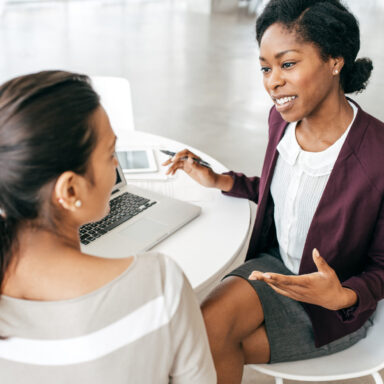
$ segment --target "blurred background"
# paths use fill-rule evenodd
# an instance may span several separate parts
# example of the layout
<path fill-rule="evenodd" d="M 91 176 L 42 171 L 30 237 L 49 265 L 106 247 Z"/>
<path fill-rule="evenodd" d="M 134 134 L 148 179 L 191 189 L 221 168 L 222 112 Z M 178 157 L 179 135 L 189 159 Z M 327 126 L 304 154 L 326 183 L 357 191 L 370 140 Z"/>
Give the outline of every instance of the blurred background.
<path fill-rule="evenodd" d="M 134 118 L 136 130 L 159 134 L 178 140 L 207 152 L 229 168 L 252 174 L 260 173 L 267 137 L 267 117 L 271 102 L 263 89 L 258 60 L 258 49 L 255 39 L 255 20 L 265 1 L 259 0 L 67 0 L 60 1 L 40 0 L 0 0 L 0 82 L 4 81 L 16 75 L 46 69 L 63 69 L 95 75 L 118 76 L 128 79 L 131 85 Z M 348 0 L 344 1 L 360 20 L 362 39 L 361 56 L 371 57 L 376 67 L 366 92 L 353 97 L 368 111 L 384 121 L 384 109 L 381 104 L 381 89 L 384 84 L 384 0 Z"/>
<path fill-rule="evenodd" d="M 117 76 L 127 78 L 131 86 L 135 130 L 162 135 L 200 149 L 214 157 L 229 168 L 253 175 L 260 173 L 267 140 L 267 116 L 272 103 L 263 88 L 254 29 L 257 15 L 262 9 L 264 0 L 66 0 L 60 1 L 40 0 L 0 0 L 0 83 L 16 75 L 47 69 L 62 69 L 100 76 Z M 384 106 L 381 93 L 384 81 L 384 0 L 345 0 L 360 22 L 362 43 L 360 55 L 372 58 L 375 67 L 369 86 L 364 93 L 352 96 L 365 110 L 384 121 Z M 274 379 L 245 370 L 244 383 L 272 383 Z M 351 382 L 363 384 L 361 379 Z"/>

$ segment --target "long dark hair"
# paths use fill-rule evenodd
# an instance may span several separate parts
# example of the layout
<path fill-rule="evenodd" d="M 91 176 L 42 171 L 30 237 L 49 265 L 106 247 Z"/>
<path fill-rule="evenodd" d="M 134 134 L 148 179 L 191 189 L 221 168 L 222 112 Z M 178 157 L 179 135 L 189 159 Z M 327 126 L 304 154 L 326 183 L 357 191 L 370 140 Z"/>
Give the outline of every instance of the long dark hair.
<path fill-rule="evenodd" d="M 15 78 L 0 86 L 0 293 L 5 274 L 17 246 L 17 232 L 22 223 L 39 221 L 41 225 L 53 230 L 55 213 L 52 205 L 47 203 L 47 196 L 43 192 L 46 186 L 55 181 L 64 171 L 72 171 L 82 175 L 87 174 L 90 156 L 96 144 L 96 134 L 91 121 L 91 116 L 100 104 L 99 97 L 93 89 L 87 76 L 63 71 L 45 71 Z"/>
<path fill-rule="evenodd" d="M 294 30 L 299 38 L 305 42 L 311 42 L 319 48 L 321 56 L 326 62 L 329 58 L 344 57 L 344 66 L 341 71 L 340 76 L 341 85 L 345 93 L 359 92 L 365 89 L 373 68 L 372 61 L 367 58 L 356 59 L 360 46 L 360 33 L 358 23 L 353 14 L 338 0 L 271 0 L 256 21 L 256 35 L 259 46 L 265 30 L 274 23 L 281 23 L 290 30 Z"/>

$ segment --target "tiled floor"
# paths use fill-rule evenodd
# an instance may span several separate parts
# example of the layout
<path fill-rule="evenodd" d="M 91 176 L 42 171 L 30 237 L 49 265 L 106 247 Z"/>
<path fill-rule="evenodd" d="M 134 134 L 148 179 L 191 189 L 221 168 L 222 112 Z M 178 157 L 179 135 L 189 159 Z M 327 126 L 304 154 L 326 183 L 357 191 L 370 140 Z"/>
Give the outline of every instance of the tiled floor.
<path fill-rule="evenodd" d="M 96 75 L 122 76 L 128 78 L 132 86 L 133 106 L 136 129 L 166 136 L 199 148 L 215 157 L 230 168 L 252 174 L 260 173 L 266 142 L 266 118 L 271 104 L 262 87 L 254 29 L 255 17 L 240 9 L 237 13 L 208 15 L 186 12 L 185 0 L 120 1 L 110 0 L 94 1 L 69 1 L 37 3 L 30 5 L 9 5 L 0 19 L 0 82 L 18 74 L 44 69 L 61 68 Z M 368 111 L 384 121 L 384 111 L 381 91 L 384 82 L 384 0 L 349 0 L 345 1 L 359 17 L 362 35 L 361 56 L 372 57 L 375 68 L 368 88 L 363 94 L 353 97 Z M 272 379 L 246 369 L 244 383 L 273 383 Z M 349 383 L 371 383 L 370 378 Z"/>

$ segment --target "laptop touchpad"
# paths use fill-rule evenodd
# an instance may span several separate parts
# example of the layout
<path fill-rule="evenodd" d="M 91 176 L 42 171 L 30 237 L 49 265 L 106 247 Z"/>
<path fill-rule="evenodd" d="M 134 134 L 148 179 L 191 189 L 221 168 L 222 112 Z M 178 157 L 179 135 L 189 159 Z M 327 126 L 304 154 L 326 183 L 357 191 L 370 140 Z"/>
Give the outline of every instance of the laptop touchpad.
<path fill-rule="evenodd" d="M 155 240 L 161 238 L 167 234 L 167 226 L 155 221 L 145 218 L 143 218 L 125 228 L 118 233 L 123 236 L 130 241 L 135 244 L 140 243 L 144 243 L 150 242 L 151 239 Z"/>

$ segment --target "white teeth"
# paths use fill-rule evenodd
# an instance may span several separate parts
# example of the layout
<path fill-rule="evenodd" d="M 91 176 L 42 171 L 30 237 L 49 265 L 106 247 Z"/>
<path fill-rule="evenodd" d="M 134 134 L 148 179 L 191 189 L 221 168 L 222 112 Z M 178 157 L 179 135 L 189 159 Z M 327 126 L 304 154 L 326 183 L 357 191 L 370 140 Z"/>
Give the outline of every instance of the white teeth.
<path fill-rule="evenodd" d="M 280 105 L 282 105 L 286 103 L 295 99 L 297 97 L 295 96 L 289 96 L 291 97 L 286 97 L 278 99 L 276 99 L 276 102 Z"/>

